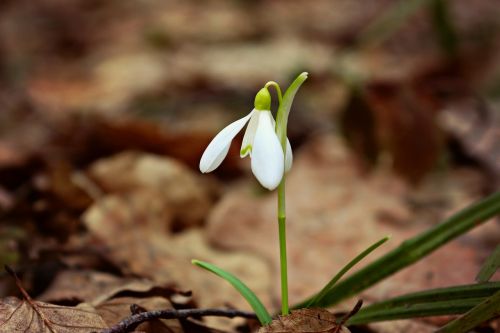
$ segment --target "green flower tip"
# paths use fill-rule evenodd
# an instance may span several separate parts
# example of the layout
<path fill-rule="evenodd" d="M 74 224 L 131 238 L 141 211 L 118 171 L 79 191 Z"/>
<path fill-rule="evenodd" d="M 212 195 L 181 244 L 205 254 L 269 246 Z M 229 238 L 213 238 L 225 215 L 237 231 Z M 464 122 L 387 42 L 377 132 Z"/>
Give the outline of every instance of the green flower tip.
<path fill-rule="evenodd" d="M 199 260 L 193 259 L 192 258 L 191 262 L 193 265 L 197 265 L 201 262 Z"/>
<path fill-rule="evenodd" d="M 267 88 L 265 87 L 264 87 L 256 94 L 254 104 L 255 109 L 260 111 L 265 110 L 270 110 L 271 106 L 271 96 Z"/>

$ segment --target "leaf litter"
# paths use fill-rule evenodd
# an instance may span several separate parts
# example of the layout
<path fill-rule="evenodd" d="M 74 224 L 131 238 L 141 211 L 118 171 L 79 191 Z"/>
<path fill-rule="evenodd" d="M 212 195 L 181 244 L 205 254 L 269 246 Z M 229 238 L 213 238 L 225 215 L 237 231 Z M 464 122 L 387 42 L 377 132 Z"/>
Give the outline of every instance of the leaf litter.
<path fill-rule="evenodd" d="M 482 31 L 498 19 L 496 1 L 480 1 L 471 8 L 462 1 L 453 2 L 453 14 L 467 54 L 457 67 L 445 67 L 430 36 L 432 27 L 422 10 L 379 46 L 363 50 L 351 58 L 356 69 L 370 77 L 363 96 L 367 106 L 363 111 L 377 120 L 372 125 L 359 121 L 349 131 L 374 134 L 378 145 L 365 147 L 350 143 L 354 153 L 347 150 L 332 120 L 343 113 L 350 91 L 331 69 L 337 67 L 342 46 L 351 46 L 358 32 L 389 5 L 385 0 L 366 6 L 343 1 L 319 1 L 311 5 L 251 4 L 212 1 L 202 6 L 195 2 L 168 3 L 153 0 L 140 10 L 126 3 L 41 1 L 33 6 L 9 1 L 2 3 L 0 32 L 7 42 L 0 47 L 0 101 L 1 105 L 0 172 L 0 262 L 15 265 L 41 313 L 56 323 L 85 321 L 105 327 L 130 314 L 130 306 L 136 304 L 143 310 L 188 306 L 247 307 L 233 289 L 190 266 L 192 257 L 210 260 L 238 275 L 253 288 L 269 308 L 278 308 L 278 272 L 276 248 L 275 198 L 261 194 L 255 183 L 247 180 L 248 167 L 239 161 L 237 145 L 233 145 L 220 172 L 214 176 L 200 177 L 196 171 L 199 156 L 217 128 L 235 115 L 254 87 L 270 78 L 283 81 L 304 65 L 313 71 L 312 82 L 289 123 L 309 124 L 307 130 L 298 126 L 289 131 L 297 161 L 289 176 L 290 295 L 297 300 L 309 295 L 361 249 L 382 235 L 393 234 L 393 246 L 481 196 L 498 181 L 496 104 L 488 105 L 486 122 L 465 97 L 471 97 L 470 86 L 483 79 L 497 53 L 480 45 Z M 361 295 L 368 303 L 408 291 L 472 281 L 480 264 L 499 240 L 496 224 L 487 224 Z M 46 329 L 37 311 L 24 299 L 2 298 L 0 315 L 13 318 L 1 327 L 9 332 L 28 327 L 30 314 L 34 317 L 31 331 Z M 242 320 L 229 321 L 212 320 L 160 321 L 139 328 L 147 332 L 212 332 L 206 323 L 231 332 Z M 430 332 L 445 321 L 441 318 L 369 325 L 375 332 Z M 0 276 L 0 295 L 15 295 L 11 279 Z M 454 157 L 451 163 L 436 170 L 443 148 Z M 454 89 L 454 94 L 434 97 L 435 84 Z M 363 155 L 376 150 L 371 170 Z M 15 77 L 27 88 L 20 92 L 10 80 Z M 330 133 L 310 136 L 312 125 Z M 412 187 L 394 173 L 418 183 Z M 3 67 L 15 72 L 11 78 L 4 75 Z M 347 311 L 352 304 L 347 303 L 334 310 Z M 193 290 L 191 297 L 177 291 Z M 409 135 L 426 137 L 425 143 Z M 52 24 L 64 29 L 44 29 Z M 413 106 L 411 115 L 402 112 Z M 417 121 L 404 122 L 408 115 Z"/>

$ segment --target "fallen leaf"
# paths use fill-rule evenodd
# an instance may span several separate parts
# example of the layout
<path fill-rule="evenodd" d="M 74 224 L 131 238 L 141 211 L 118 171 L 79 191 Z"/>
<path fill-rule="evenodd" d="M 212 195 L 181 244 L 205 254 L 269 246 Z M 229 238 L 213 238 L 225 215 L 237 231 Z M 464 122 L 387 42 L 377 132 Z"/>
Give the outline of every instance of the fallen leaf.
<path fill-rule="evenodd" d="M 338 333 L 351 333 L 347 328 L 339 326 L 336 322 L 336 317 L 328 311 L 324 309 L 300 309 L 291 312 L 291 314 L 286 316 L 281 316 L 277 319 L 273 320 L 270 325 L 260 328 L 259 333 Z"/>
<path fill-rule="evenodd" d="M 124 278 L 105 273 L 94 271 L 69 270 L 60 272 L 50 286 L 38 299 L 57 303 L 78 302 L 83 302 L 95 308 L 96 312 L 101 315 L 105 323 L 111 326 L 131 315 L 131 305 L 142 311 L 173 309 L 171 298 L 175 301 L 176 307 L 181 299 L 183 306 L 196 306 L 188 293 L 179 291 L 171 287 L 160 286 L 149 280 L 133 278 Z M 194 332 L 217 332 L 205 326 L 202 322 L 185 324 L 185 320 L 162 320 L 146 321 L 137 327 L 136 331 L 152 333 L 173 332 L 185 333 Z M 81 288 L 82 284 L 86 288 Z"/>
<path fill-rule="evenodd" d="M 108 192 L 130 192 L 141 190 L 145 197 L 149 192 L 151 198 L 145 200 L 154 200 L 159 206 L 169 210 L 175 223 L 173 229 L 178 230 L 198 225 L 203 221 L 211 205 L 211 191 L 207 184 L 185 166 L 179 162 L 171 158 L 135 152 L 123 152 L 123 153 L 98 161 L 92 165 L 89 171 L 91 176 Z M 139 199 L 140 195 L 135 197 Z"/>
<path fill-rule="evenodd" d="M 453 105 L 442 111 L 438 119 L 440 124 L 455 142 L 459 144 L 461 149 L 460 153 L 478 162 L 488 173 L 491 178 L 495 178 L 493 184 L 487 184 L 494 190 L 500 182 L 500 118 L 493 106 L 476 101 L 471 101 Z"/>
<path fill-rule="evenodd" d="M 83 270 L 67 270 L 59 273 L 52 282 L 50 286 L 37 299 L 45 302 L 58 303 L 75 300 L 79 303 L 84 302 L 89 304 L 95 306 L 115 297 L 119 297 L 132 296 L 140 298 L 153 297 L 162 297 L 167 299 L 175 295 L 183 294 L 179 291 L 171 287 L 158 285 L 147 279 L 129 278 L 118 277 L 107 273 Z M 81 288 L 82 284 L 86 288 Z"/>
<path fill-rule="evenodd" d="M 343 115 L 343 125 L 346 136 L 350 139 L 351 144 L 361 156 L 373 164 L 384 154 L 391 157 L 391 164 L 395 171 L 410 182 L 417 183 L 434 167 L 442 151 L 442 139 L 435 120 L 437 109 L 425 99 L 407 82 L 384 82 L 370 84 L 362 93 L 354 92 Z"/>
<path fill-rule="evenodd" d="M 30 302 L 13 297 L 6 297 L 0 303 L 0 332 L 5 333 L 16 332 L 22 330 L 27 333 L 39 333 L 43 332 L 52 333 L 56 332 L 61 333 L 88 333 L 93 330 L 97 331 L 107 327 L 100 315 L 96 313 L 95 309 L 86 304 L 81 304 L 76 307 L 67 307 L 54 305 L 42 302 L 38 302 L 34 301 Z"/>
<path fill-rule="evenodd" d="M 107 240 L 111 240 L 110 245 L 120 241 L 125 248 L 127 242 L 133 243 L 140 236 L 145 236 L 149 233 L 164 234 L 168 234 L 172 218 L 171 212 L 162 199 L 159 194 L 154 191 L 144 190 L 140 190 L 121 194 L 117 194 L 105 196 L 93 205 L 84 213 L 83 217 L 87 227 L 96 235 Z M 131 231 L 118 234 L 121 230 L 126 230 Z"/>

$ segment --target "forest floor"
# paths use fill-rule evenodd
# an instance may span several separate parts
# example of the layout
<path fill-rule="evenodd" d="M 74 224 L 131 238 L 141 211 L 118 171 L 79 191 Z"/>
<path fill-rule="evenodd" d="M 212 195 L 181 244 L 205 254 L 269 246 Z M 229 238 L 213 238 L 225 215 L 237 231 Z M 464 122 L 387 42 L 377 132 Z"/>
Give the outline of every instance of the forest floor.
<path fill-rule="evenodd" d="M 428 10 L 417 10 L 403 21 L 377 26 L 367 25 L 389 9 L 391 1 L 354 2 L 350 1 L 206 1 L 93 1 L 22 0 L 1 2 L 0 8 L 0 263 L 13 268 L 40 311 L 11 296 L 23 297 L 10 274 L 0 272 L 0 312 L 19 308 L 6 322 L 13 327 L 38 317 L 68 323 L 60 332 L 82 332 L 69 327 L 87 324 L 97 328 L 110 326 L 129 316 L 132 303 L 146 310 L 192 307 L 250 309 L 246 302 L 228 283 L 190 264 L 194 258 L 217 264 L 245 281 L 269 309 L 280 309 L 278 236 L 276 218 L 276 193 L 262 189 L 251 174 L 249 160 L 239 158 L 239 136 L 223 164 L 214 174 L 202 175 L 197 168 L 201 154 L 218 130 L 252 110 L 254 94 L 269 80 L 278 81 L 284 90 L 298 72 L 307 71 L 310 76 L 297 95 L 289 120 L 289 136 L 294 152 L 294 166 L 286 178 L 290 303 L 296 303 L 318 291 L 349 260 L 378 239 L 391 234 L 391 240 L 366 260 L 371 261 L 500 187 L 500 46 L 497 1 L 454 1 L 450 8 L 454 45 L 439 40 L 446 29 L 434 22 Z M 367 304 L 405 293 L 439 287 L 472 283 L 484 260 L 500 242 L 497 221 L 490 221 L 336 308 L 339 312 L 351 310 L 359 297 Z M 256 323 L 242 319 L 208 318 L 202 321 L 174 320 L 155 321 L 136 329 L 145 332 L 235 332 L 238 325 L 254 330 Z M 352 332 L 431 332 L 451 319 L 447 316 L 371 324 Z M 46 303 L 62 306 L 53 310 Z"/>

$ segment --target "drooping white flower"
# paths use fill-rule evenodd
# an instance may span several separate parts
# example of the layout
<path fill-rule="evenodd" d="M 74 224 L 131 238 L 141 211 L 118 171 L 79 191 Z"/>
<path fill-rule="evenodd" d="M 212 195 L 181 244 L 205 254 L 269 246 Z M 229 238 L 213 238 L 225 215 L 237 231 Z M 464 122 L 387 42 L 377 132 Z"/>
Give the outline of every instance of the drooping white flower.
<path fill-rule="evenodd" d="M 290 169 L 292 164 L 292 153 L 290 144 L 287 139 L 286 162 L 281 145 L 274 128 L 275 122 L 270 111 L 270 96 L 267 89 L 263 88 L 257 95 L 255 101 L 255 108 L 246 116 L 230 124 L 217 134 L 208 146 L 203 154 L 199 165 L 201 172 L 205 173 L 213 171 L 220 165 L 227 154 L 232 140 L 249 121 L 249 123 L 245 132 L 240 153 L 241 159 L 250 154 L 251 160 L 251 167 L 252 171 L 261 185 L 270 190 L 275 189 L 280 183 L 284 173 Z"/>

